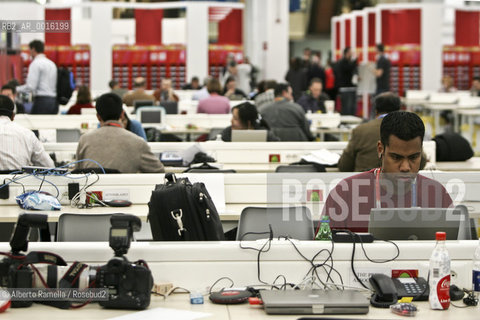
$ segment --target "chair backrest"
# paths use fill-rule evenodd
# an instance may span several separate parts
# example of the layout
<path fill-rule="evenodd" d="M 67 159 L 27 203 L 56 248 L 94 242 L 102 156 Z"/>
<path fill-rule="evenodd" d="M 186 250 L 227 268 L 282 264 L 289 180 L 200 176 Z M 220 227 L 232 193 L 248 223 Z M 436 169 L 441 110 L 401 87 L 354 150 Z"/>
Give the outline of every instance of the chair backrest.
<path fill-rule="evenodd" d="M 317 168 L 312 164 L 297 164 L 293 165 L 282 165 L 277 167 L 275 171 L 276 172 L 318 172 Z"/>
<path fill-rule="evenodd" d="M 288 236 L 295 239 L 302 240 L 314 240 L 314 229 L 310 211 L 306 206 L 300 206 L 296 207 L 247 207 L 243 209 L 239 221 L 236 240 L 252 240 L 270 238 L 270 225 L 274 237 Z"/>
<path fill-rule="evenodd" d="M 58 223 L 57 241 L 109 241 L 109 232 L 111 224 L 110 221 L 111 214 L 81 214 L 65 213 L 60 215 Z"/>
<path fill-rule="evenodd" d="M 187 171 L 190 173 L 236 173 L 236 170 L 232 169 L 217 169 L 199 168 L 193 168 Z"/>

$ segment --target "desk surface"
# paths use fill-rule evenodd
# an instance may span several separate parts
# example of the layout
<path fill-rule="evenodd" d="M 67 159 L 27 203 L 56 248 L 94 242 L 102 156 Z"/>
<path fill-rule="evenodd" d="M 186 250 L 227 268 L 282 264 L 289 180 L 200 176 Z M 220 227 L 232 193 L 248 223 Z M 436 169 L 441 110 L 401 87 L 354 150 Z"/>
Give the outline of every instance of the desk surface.
<path fill-rule="evenodd" d="M 230 319 L 234 320 L 239 319 L 265 319 L 278 318 L 292 320 L 303 317 L 299 315 L 268 316 L 261 306 L 251 306 L 247 304 L 233 305 L 218 305 L 211 303 L 205 296 L 205 303 L 201 305 L 190 305 L 188 294 L 174 294 L 164 299 L 161 297 L 153 297 L 149 308 L 147 312 L 156 308 L 166 308 L 194 312 L 207 313 L 211 315 L 201 319 L 223 320 Z M 10 309 L 1 315 L 2 320 L 25 319 L 32 318 L 45 320 L 66 319 L 104 319 L 132 314 L 136 311 L 103 309 L 98 304 L 91 304 L 77 310 L 62 310 L 51 307 L 38 304 L 34 304 L 31 308 Z M 444 311 L 431 310 L 427 302 L 420 302 L 416 304 L 419 309 L 416 319 L 477 319 L 480 307 L 462 308 L 456 308 L 452 306 L 448 310 Z M 391 313 L 389 309 L 381 309 L 370 307 L 369 313 L 365 315 L 342 315 L 339 319 L 351 318 L 356 319 L 407 319 Z M 158 319 L 164 319 L 159 311 L 158 312 Z"/>
<path fill-rule="evenodd" d="M 148 262 L 156 283 L 170 282 L 177 286 L 195 290 L 204 290 L 222 276 L 227 276 L 234 280 L 237 287 L 257 283 L 257 252 L 241 249 L 238 242 L 137 242 L 132 244 L 130 251 L 127 255 L 131 261 L 142 258 Z M 277 274 L 283 274 L 289 282 L 298 283 L 308 271 L 310 264 L 302 259 L 289 242 L 273 240 L 271 250 L 262 254 L 261 268 L 263 280 L 272 281 Z M 161 307 L 190 311 L 212 313 L 207 319 L 265 319 L 274 317 L 266 315 L 262 309 L 243 304 L 228 306 L 211 304 L 206 298 L 204 305 L 190 305 L 188 294 L 175 294 L 164 300 L 159 297 L 153 297 L 150 309 Z M 428 266 L 428 259 L 435 244 L 435 241 L 397 241 L 401 253 L 396 261 L 384 264 L 374 264 L 368 261 L 360 249 L 355 255 L 357 271 L 368 268 L 376 270 L 405 269 L 418 268 L 421 276 L 425 277 Z M 134 311 L 103 309 L 97 305 L 93 304 L 79 310 L 61 310 L 46 306 L 38 305 L 22 309 L 11 309 L 1 315 L 2 319 L 102 319 L 125 315 Z M 106 242 L 87 243 L 30 243 L 29 249 L 55 252 L 70 262 L 76 260 L 95 265 L 103 264 L 114 255 Z M 478 241 L 447 241 L 446 245 L 452 260 L 452 269 L 456 274 L 453 280 L 458 286 L 465 286 L 471 282 L 471 257 Z M 430 310 L 428 303 L 422 302 L 417 304 L 420 309 L 417 319 L 478 319 L 479 307 L 463 309 L 452 307 L 447 311 L 436 311 Z M 352 277 L 348 275 L 350 271 L 350 260 L 352 253 L 352 244 L 335 244 L 333 255 L 335 266 L 343 276 L 346 284 L 354 285 Z M 380 259 L 393 256 L 394 252 L 392 245 L 388 243 L 377 242 L 364 245 L 371 259 Z M 322 241 L 302 241 L 296 243 L 297 249 L 310 259 L 320 250 L 331 249 L 330 243 Z M 387 309 L 370 308 L 370 313 L 356 318 L 364 319 L 405 319 L 393 314 Z M 244 242 L 245 246 L 259 248 L 264 244 L 264 240 Z M 8 250 L 8 243 L 0 243 L 0 251 Z M 275 318 L 297 319 L 301 316 L 276 316 Z M 326 276 L 319 269 L 320 277 Z M 228 284 L 218 284 L 219 288 Z M 355 318 L 349 315 L 343 317 Z"/>

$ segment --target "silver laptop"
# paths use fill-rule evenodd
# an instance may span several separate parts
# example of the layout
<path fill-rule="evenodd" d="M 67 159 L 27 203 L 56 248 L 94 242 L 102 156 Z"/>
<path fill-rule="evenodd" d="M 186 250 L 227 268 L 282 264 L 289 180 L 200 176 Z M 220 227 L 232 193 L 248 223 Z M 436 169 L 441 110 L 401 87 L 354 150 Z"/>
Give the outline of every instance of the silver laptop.
<path fill-rule="evenodd" d="M 369 298 L 357 291 L 349 290 L 332 290 L 328 291 L 322 290 L 278 290 L 274 291 L 268 290 L 259 291 L 267 314 L 366 314 L 369 310 Z"/>
<path fill-rule="evenodd" d="M 266 142 L 267 140 L 267 130 L 232 130 L 232 142 Z"/>
<path fill-rule="evenodd" d="M 78 142 L 80 138 L 81 134 L 80 130 L 78 129 L 56 129 L 56 141 L 57 143 Z"/>
<path fill-rule="evenodd" d="M 373 208 L 370 213 L 368 230 L 375 238 L 385 240 L 435 240 L 435 234 L 438 230 L 446 232 L 447 240 L 471 240 L 471 229 L 469 215 L 467 208 L 463 205 L 459 205 L 454 208 L 421 208 L 417 207 L 413 208 Z"/>

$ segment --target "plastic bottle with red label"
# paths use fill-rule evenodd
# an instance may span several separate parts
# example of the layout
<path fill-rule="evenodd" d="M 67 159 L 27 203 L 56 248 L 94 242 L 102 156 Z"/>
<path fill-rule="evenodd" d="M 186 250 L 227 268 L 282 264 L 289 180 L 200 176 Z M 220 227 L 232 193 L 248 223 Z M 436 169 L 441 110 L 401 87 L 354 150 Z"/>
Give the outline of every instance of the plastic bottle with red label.
<path fill-rule="evenodd" d="M 437 242 L 430 259 L 430 264 L 429 286 L 430 288 L 429 301 L 431 309 L 444 310 L 449 309 L 450 303 L 450 258 L 445 244 L 446 236 L 446 232 L 436 232 L 436 239 Z"/>

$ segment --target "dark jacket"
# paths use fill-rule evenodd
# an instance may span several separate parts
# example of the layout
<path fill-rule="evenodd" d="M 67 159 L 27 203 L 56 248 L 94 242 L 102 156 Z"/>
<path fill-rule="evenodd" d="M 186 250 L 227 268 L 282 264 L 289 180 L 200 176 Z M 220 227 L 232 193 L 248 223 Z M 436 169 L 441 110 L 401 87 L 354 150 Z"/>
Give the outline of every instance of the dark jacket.
<path fill-rule="evenodd" d="M 265 106 L 261 112 L 262 117 L 270 126 L 274 134 L 279 137 L 281 141 L 309 141 L 314 140 L 314 136 L 310 133 L 310 125 L 301 106 L 295 103 L 285 100 L 281 100 Z"/>
<path fill-rule="evenodd" d="M 301 97 L 297 102 L 303 108 L 305 112 L 311 111 L 313 113 L 317 113 L 315 112 L 321 111 L 321 113 L 326 113 L 325 105 L 324 102 L 330 98 L 324 93 L 322 93 L 318 99 L 315 99 L 307 90 Z"/>

